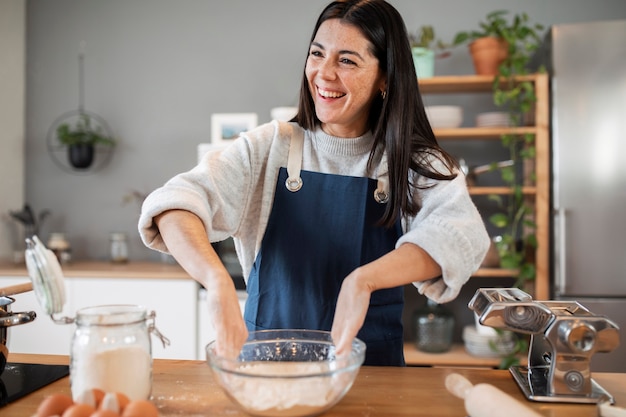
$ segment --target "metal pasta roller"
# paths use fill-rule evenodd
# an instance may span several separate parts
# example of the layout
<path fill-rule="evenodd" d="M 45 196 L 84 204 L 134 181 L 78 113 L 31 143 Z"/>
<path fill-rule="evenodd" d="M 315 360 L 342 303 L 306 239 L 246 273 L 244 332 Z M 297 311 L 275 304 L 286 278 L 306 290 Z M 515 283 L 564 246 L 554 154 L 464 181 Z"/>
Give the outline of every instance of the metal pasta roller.
<path fill-rule="evenodd" d="M 492 327 L 531 335 L 528 357 L 528 366 L 512 366 L 509 370 L 528 400 L 547 402 L 594 403 L 608 400 L 614 404 L 614 398 L 591 378 L 590 364 L 591 358 L 596 352 L 610 352 L 619 345 L 619 328 L 615 322 L 604 316 L 594 314 L 576 301 L 534 301 L 530 295 L 516 288 L 488 288 L 478 289 L 468 306 L 478 317 L 481 324 Z"/>

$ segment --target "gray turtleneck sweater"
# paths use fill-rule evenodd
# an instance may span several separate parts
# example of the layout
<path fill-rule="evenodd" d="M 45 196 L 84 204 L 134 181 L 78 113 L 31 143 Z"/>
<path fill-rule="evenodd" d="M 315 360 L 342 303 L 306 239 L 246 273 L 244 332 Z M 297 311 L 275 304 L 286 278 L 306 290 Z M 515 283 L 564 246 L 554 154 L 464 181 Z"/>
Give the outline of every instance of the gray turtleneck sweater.
<path fill-rule="evenodd" d="M 152 249 L 168 252 L 153 219 L 158 214 L 171 209 L 183 209 L 195 213 L 203 222 L 210 240 L 216 242 L 232 236 L 246 281 L 261 244 L 272 206 L 279 168 L 286 167 L 292 130 L 289 124 L 274 121 L 244 133 L 227 147 L 208 152 L 196 167 L 171 179 L 162 187 L 152 192 L 144 201 L 139 222 L 139 232 L 144 243 Z M 395 247 L 408 242 L 420 246 L 442 267 L 442 277 L 414 283 L 421 293 L 440 303 L 455 299 L 463 285 L 480 265 L 489 246 L 489 240 L 483 221 L 469 195 L 463 174 L 458 171 L 456 179 L 449 181 L 435 181 L 420 177 L 413 178 L 420 184 L 434 184 L 431 188 L 418 190 L 415 194 L 421 206 L 419 213 L 403 222 L 403 233 Z M 367 163 L 373 140 L 372 134 L 350 139 L 331 137 L 319 129 L 315 131 L 305 131 L 302 164 L 302 170 L 341 175 L 377 178 L 378 166 L 368 172 Z M 444 166 L 435 161 L 435 166 L 446 173 Z"/>

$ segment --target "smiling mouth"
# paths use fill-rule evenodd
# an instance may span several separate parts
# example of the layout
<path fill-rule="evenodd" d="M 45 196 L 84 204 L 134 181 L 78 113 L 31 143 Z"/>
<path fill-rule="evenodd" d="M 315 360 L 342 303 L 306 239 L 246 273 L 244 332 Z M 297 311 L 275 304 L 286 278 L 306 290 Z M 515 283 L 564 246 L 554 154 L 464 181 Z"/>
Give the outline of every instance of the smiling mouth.
<path fill-rule="evenodd" d="M 345 96 L 347 94 L 343 93 L 334 91 L 325 90 L 318 87 L 317 88 L 318 94 L 324 98 L 340 98 Z"/>

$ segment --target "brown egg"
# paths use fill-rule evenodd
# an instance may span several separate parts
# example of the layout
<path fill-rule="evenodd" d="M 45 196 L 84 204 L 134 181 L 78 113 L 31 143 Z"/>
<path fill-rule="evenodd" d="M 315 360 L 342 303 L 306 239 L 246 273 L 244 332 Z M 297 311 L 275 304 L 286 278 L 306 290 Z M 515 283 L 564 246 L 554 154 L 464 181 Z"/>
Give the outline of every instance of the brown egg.
<path fill-rule="evenodd" d="M 59 394 L 54 394 L 47 397 L 41 402 L 37 410 L 36 417 L 42 417 L 61 416 L 66 409 L 73 405 L 73 399 L 68 395 L 57 393 Z"/>
<path fill-rule="evenodd" d="M 114 412 L 121 413 L 130 401 L 128 397 L 125 394 L 117 392 L 110 392 L 105 394 L 102 400 L 99 405 L 99 409 L 114 411 Z"/>
<path fill-rule="evenodd" d="M 89 417 L 97 410 L 90 405 L 86 404 L 74 404 L 68 408 L 63 412 L 62 417 Z"/>
<path fill-rule="evenodd" d="M 110 410 L 100 409 L 95 412 L 88 417 L 120 417 L 120 414 Z"/>
<path fill-rule="evenodd" d="M 103 399 L 105 394 L 103 390 L 96 388 L 91 388 L 93 389 L 88 389 L 84 391 L 77 397 L 75 402 L 82 404 L 87 404 L 95 408 L 98 408 Z"/>
<path fill-rule="evenodd" d="M 136 400 L 128 403 L 123 412 L 121 417 L 158 417 L 158 411 L 156 407 L 152 402 L 145 400 Z"/>

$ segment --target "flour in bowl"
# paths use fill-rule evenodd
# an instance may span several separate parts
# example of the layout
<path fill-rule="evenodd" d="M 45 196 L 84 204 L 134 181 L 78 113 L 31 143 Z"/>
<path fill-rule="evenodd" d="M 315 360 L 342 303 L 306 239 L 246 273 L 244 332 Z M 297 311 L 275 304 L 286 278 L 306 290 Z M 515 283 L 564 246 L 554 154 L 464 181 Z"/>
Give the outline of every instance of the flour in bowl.
<path fill-rule="evenodd" d="M 350 378 L 342 373 L 332 375 L 328 374 L 332 370 L 328 363 L 316 362 L 254 362 L 252 363 L 243 363 L 236 369 L 237 374 L 222 375 L 224 381 L 230 388 L 230 392 L 240 404 L 248 410 L 258 415 L 305 415 L 312 411 L 321 410 L 333 404 L 342 392 L 345 385 L 343 378 Z M 260 377 L 270 375 L 272 377 Z"/>

